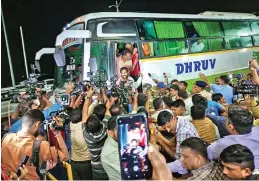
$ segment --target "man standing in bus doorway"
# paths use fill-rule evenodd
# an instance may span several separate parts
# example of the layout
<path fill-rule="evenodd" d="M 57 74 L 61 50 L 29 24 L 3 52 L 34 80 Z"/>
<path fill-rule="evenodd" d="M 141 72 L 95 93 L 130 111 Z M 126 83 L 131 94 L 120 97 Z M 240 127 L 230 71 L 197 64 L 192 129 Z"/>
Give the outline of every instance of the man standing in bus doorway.
<path fill-rule="evenodd" d="M 130 50 L 126 49 L 122 51 L 122 54 L 119 58 L 118 56 L 117 63 L 117 74 L 119 79 L 121 76 L 120 71 L 122 67 L 126 67 L 128 70 L 128 72 L 129 74 L 132 69 L 132 52 Z"/>

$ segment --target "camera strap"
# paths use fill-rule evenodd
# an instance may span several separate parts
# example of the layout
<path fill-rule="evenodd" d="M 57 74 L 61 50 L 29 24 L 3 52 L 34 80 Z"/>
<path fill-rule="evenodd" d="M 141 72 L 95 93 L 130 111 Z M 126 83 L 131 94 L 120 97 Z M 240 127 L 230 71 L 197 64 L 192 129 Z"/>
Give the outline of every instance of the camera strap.
<path fill-rule="evenodd" d="M 40 164 L 40 146 L 42 141 L 40 140 L 35 140 L 33 144 L 32 156 L 30 162 L 31 163 L 36 167 L 36 171 L 38 175 L 40 178 L 40 180 L 44 180 L 46 173 L 46 169 L 47 163 L 48 162 L 44 161 Z"/>

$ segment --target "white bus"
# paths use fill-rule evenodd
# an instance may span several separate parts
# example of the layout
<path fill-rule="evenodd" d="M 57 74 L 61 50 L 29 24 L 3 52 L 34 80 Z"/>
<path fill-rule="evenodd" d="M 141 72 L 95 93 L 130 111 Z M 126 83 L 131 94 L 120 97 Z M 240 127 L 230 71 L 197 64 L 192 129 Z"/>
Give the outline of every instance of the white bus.
<path fill-rule="evenodd" d="M 152 83 L 147 73 L 150 73 L 157 77 L 162 77 L 165 72 L 170 79 L 186 80 L 190 85 L 199 78 L 199 72 L 204 73 L 212 83 L 222 73 L 232 72 L 233 73 L 248 73 L 248 61 L 254 57 L 259 57 L 259 18 L 251 14 L 227 13 L 212 13 L 208 12 L 197 15 L 176 14 L 134 13 L 120 12 L 110 13 L 102 12 L 100 13 L 87 14 L 76 19 L 67 25 L 62 33 L 57 37 L 56 46 L 63 51 L 63 58 L 59 55 L 59 59 L 65 59 L 64 64 L 57 67 L 55 74 L 55 82 L 57 86 L 71 78 L 71 67 L 75 69 L 81 63 L 83 70 L 82 76 L 84 80 L 88 79 L 88 73 L 90 70 L 89 63 L 96 62 L 98 69 L 104 69 L 107 73 L 109 78 L 117 74 L 116 63 L 116 59 L 124 48 L 124 44 L 129 43 L 133 44 L 138 48 L 140 65 L 144 83 Z"/>

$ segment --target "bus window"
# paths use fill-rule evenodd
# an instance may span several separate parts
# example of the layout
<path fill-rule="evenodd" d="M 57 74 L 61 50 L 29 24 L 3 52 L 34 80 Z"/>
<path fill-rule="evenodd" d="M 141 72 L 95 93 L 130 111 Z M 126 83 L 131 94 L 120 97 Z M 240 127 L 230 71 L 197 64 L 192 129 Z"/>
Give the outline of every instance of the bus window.
<path fill-rule="evenodd" d="M 224 49 L 223 42 L 223 38 L 215 38 L 218 37 L 222 37 L 222 33 L 219 22 L 200 22 L 196 21 L 194 22 L 185 22 L 188 37 L 191 38 L 190 42 L 191 52 L 210 51 L 214 51 Z M 216 37 L 214 38 L 202 38 L 204 37 Z"/>
<path fill-rule="evenodd" d="M 145 57 L 154 56 L 165 56 L 182 54 L 184 53 L 188 53 L 188 49 L 187 44 L 185 40 L 161 40 L 161 41 L 143 42 L 142 45 L 143 56 Z"/>
<path fill-rule="evenodd" d="M 186 48 L 187 46 L 184 40 L 171 40 L 169 41 L 164 41 L 158 42 L 158 55 L 156 56 L 161 56 L 174 55 L 183 54 L 181 53 L 186 53 Z"/>
<path fill-rule="evenodd" d="M 244 46 L 244 47 L 249 45 L 250 43 L 248 39 L 249 38 L 239 38 L 241 37 L 245 37 L 251 35 L 251 33 L 252 33 L 248 22 L 222 22 L 223 27 L 226 38 L 227 48 L 229 49 L 238 48 Z"/>
<path fill-rule="evenodd" d="M 154 23 L 152 21 L 148 21 L 141 20 L 137 21 L 137 25 L 139 34 L 141 40 L 148 40 L 157 39 L 156 31 L 155 30 Z M 145 57 L 154 56 L 155 54 L 154 50 L 157 50 L 157 43 L 155 44 L 152 42 L 144 42 L 146 43 L 142 43 L 142 49 L 143 55 L 141 56 Z M 157 51 L 156 54 L 158 54 Z"/>
<path fill-rule="evenodd" d="M 154 21 L 154 24 L 158 39 L 165 39 L 184 38 L 185 36 L 183 27 L 183 23 L 182 22 L 162 21 Z M 156 42 L 157 44 L 157 49 L 154 44 L 155 53 L 154 51 L 155 56 L 159 56 L 176 55 L 185 52 L 186 46 L 186 44 L 184 40 L 172 40 L 164 41 L 163 40 Z"/>
<path fill-rule="evenodd" d="M 227 36 L 226 39 L 226 48 L 229 49 L 233 49 L 237 48 L 242 47 L 240 37 L 231 36 Z"/>
<path fill-rule="evenodd" d="M 80 70 L 80 68 L 82 61 L 82 51 L 83 47 L 81 43 L 82 42 L 76 42 L 76 44 L 72 45 L 69 46 L 64 49 L 66 61 L 66 65 L 63 67 L 56 67 L 55 72 L 55 84 L 58 86 L 62 86 L 65 82 L 75 80 L 82 77 L 81 76 L 82 70 Z"/>
<path fill-rule="evenodd" d="M 254 40 L 254 42 L 255 46 L 259 46 L 259 35 L 255 35 L 257 36 L 253 36 Z"/>
<path fill-rule="evenodd" d="M 157 35 L 157 38 L 160 39 L 178 38 L 184 38 L 185 36 L 183 27 L 183 23 L 181 22 L 162 21 L 154 21 L 154 24 Z"/>
<path fill-rule="evenodd" d="M 108 62 L 107 47 L 107 43 L 105 42 L 92 42 L 91 45 L 91 50 L 90 57 L 92 61 L 96 66 L 97 70 L 105 70 L 107 73 L 108 69 Z"/>
<path fill-rule="evenodd" d="M 189 38 L 202 37 L 219 37 L 223 35 L 221 30 L 219 22 L 198 22 L 194 21 L 196 22 L 187 22 L 185 23 L 187 32 Z"/>
<path fill-rule="evenodd" d="M 259 21 L 257 22 L 251 22 L 251 26 L 253 34 L 259 34 Z"/>
<path fill-rule="evenodd" d="M 226 36 L 248 36 L 252 34 L 250 33 L 252 33 L 248 22 L 222 22 L 223 27 L 225 35 Z"/>
<path fill-rule="evenodd" d="M 245 47 L 249 47 L 253 46 L 252 41 L 252 37 L 248 36 L 249 37 L 241 37 L 242 46 Z"/>
<path fill-rule="evenodd" d="M 255 35 L 258 34 L 259 34 L 259 21 L 255 22 L 251 22 L 251 26 L 253 34 L 254 34 L 253 38 L 254 40 L 254 44 L 255 46 L 259 46 L 259 35 Z"/>
<path fill-rule="evenodd" d="M 156 31 L 155 30 L 154 23 L 151 21 L 146 21 L 140 20 L 142 21 L 137 21 L 137 25 L 139 33 L 140 39 L 144 40 L 148 40 L 157 39 Z"/>

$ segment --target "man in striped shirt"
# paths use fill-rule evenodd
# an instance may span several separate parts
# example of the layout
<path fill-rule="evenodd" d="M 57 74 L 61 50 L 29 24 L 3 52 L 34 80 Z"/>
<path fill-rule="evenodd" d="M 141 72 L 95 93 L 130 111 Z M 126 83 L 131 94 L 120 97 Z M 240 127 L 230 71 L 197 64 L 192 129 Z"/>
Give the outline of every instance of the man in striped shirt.
<path fill-rule="evenodd" d="M 103 120 L 99 120 L 101 119 L 95 115 L 89 116 L 88 113 L 89 106 L 90 106 L 94 90 L 91 88 L 88 92 L 86 98 L 86 100 L 84 104 L 82 115 L 82 126 L 84 138 L 88 146 L 91 156 L 91 161 L 93 172 L 93 180 L 108 180 L 108 177 L 101 163 L 101 152 L 102 150 L 107 137 L 107 128 L 106 126 L 108 122 L 108 118 L 110 117 L 110 113 L 109 108 L 110 110 L 111 105 L 110 101 L 107 101 L 106 106 L 105 118 Z"/>

